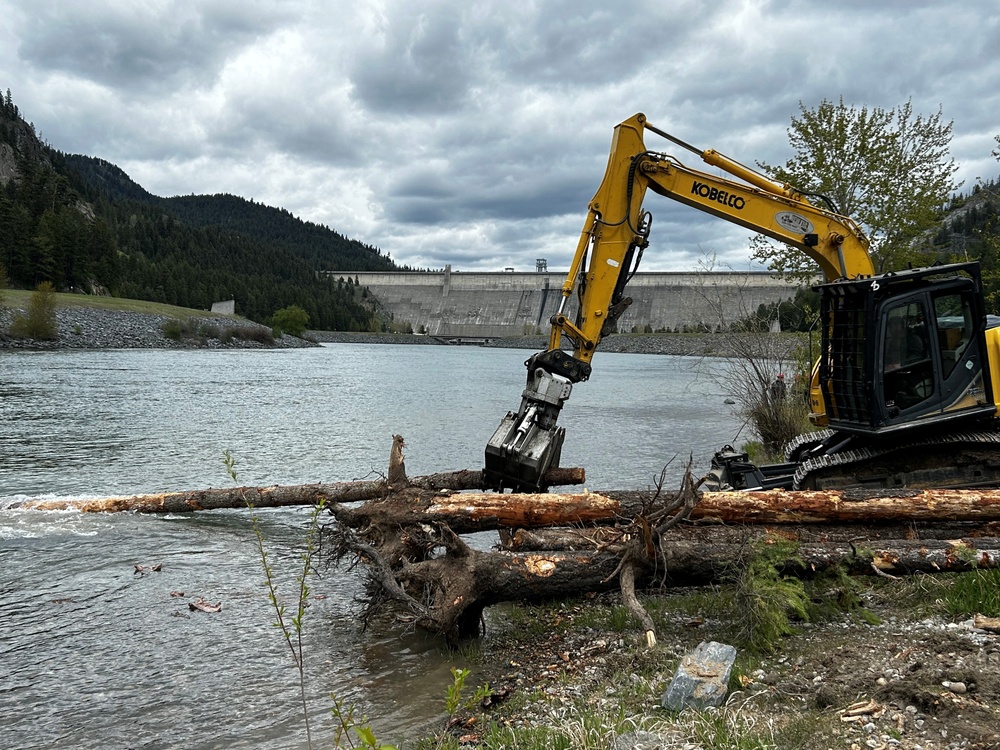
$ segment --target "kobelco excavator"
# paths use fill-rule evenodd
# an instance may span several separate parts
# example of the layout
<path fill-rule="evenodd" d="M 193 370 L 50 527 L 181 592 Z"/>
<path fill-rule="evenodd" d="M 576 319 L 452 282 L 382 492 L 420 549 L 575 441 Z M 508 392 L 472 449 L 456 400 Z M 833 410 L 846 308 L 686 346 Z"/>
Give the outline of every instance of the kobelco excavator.
<path fill-rule="evenodd" d="M 839 214 L 828 199 L 782 184 L 715 151 L 700 150 L 655 127 L 640 112 L 615 127 L 606 173 L 592 201 L 562 292 L 559 310 L 552 316 L 548 347 L 527 360 L 527 381 L 518 410 L 507 414 L 485 448 L 485 484 L 496 490 L 545 491 L 545 472 L 558 466 L 565 432 L 556 421 L 575 384 L 588 379 L 601 338 L 614 331 L 615 322 L 632 302 L 625 289 L 648 244 L 652 215 L 642 207 L 648 189 L 798 249 L 817 262 L 826 281 L 816 287 L 821 296 L 822 351 L 813 371 L 810 395 L 812 422 L 823 429 L 802 436 L 787 447 L 787 463 L 757 467 L 731 448 L 716 453 L 708 480 L 715 488 L 934 487 L 1000 486 L 1000 437 L 993 394 L 1000 388 L 1000 328 L 988 326 L 978 263 L 972 262 L 876 274 L 869 253 L 869 241 L 854 220 Z M 657 134 L 734 178 L 724 178 L 692 168 L 670 154 L 649 150 L 643 140 L 647 132 Z"/>

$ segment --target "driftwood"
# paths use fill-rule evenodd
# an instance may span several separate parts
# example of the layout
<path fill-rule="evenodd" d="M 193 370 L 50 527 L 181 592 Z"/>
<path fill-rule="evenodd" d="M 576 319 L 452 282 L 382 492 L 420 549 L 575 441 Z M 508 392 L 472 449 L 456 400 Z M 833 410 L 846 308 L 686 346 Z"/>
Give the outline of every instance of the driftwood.
<path fill-rule="evenodd" d="M 761 545 L 788 542 L 795 547 L 779 570 L 786 575 L 811 576 L 837 565 L 853 574 L 889 575 L 996 567 L 1000 556 L 1000 490 L 866 490 L 736 493 L 700 493 L 689 469 L 678 492 L 666 492 L 661 485 L 645 492 L 626 491 L 501 494 L 483 491 L 482 471 L 458 471 L 408 478 L 403 459 L 404 440 L 394 435 L 387 475 L 374 480 L 293 486 L 245 487 L 75 501 L 27 501 L 13 507 L 45 510 L 72 509 L 89 512 L 177 513 L 211 509 L 325 504 L 335 520 L 326 526 L 324 550 L 353 567 L 362 562 L 366 570 L 364 623 L 385 612 L 406 623 L 453 638 L 479 633 L 483 608 L 506 600 L 531 601 L 616 589 L 643 626 L 649 645 L 655 644 L 653 625 L 635 593 L 642 587 L 690 585 L 726 580 Z M 548 486 L 583 484 L 584 469 L 557 469 L 545 476 Z M 499 531 L 500 549 L 481 550 L 461 536 L 482 531 Z"/>
<path fill-rule="evenodd" d="M 56 510 L 74 510 L 85 512 L 179 513 L 217 509 L 268 508 L 304 505 L 315 505 L 321 502 L 342 504 L 361 502 L 388 496 L 398 489 L 417 488 L 429 491 L 478 489 L 483 486 L 482 471 L 460 470 L 416 477 L 397 487 L 385 479 L 332 483 L 322 483 L 286 486 L 214 488 L 183 492 L 108 497 L 82 500 L 28 500 L 10 505 L 10 509 Z M 582 484 L 585 480 L 584 470 L 577 467 L 551 470 L 545 477 L 551 486 Z"/>
<path fill-rule="evenodd" d="M 483 608 L 502 601 L 535 601 L 621 588 L 624 603 L 641 619 L 650 646 L 655 642 L 652 625 L 635 596 L 635 587 L 697 585 L 727 580 L 753 552 L 753 546 L 785 539 L 761 528 L 730 528 L 727 541 L 710 543 L 682 538 L 689 527 L 680 526 L 663 535 L 650 555 L 646 540 L 635 536 L 638 526 L 625 530 L 602 529 L 589 549 L 533 551 L 485 551 L 472 549 L 446 527 L 433 523 L 405 532 L 405 542 L 390 541 L 384 529 L 366 529 L 379 543 L 365 543 L 357 532 L 343 527 L 337 532 L 342 554 L 355 553 L 378 573 L 368 581 L 367 617 L 373 617 L 390 604 L 405 611 L 404 621 L 454 638 L 478 633 Z M 1000 537 L 984 537 L 869 540 L 861 529 L 855 529 L 855 540 L 798 543 L 780 573 L 810 577 L 838 565 L 855 575 L 898 575 L 994 568 L 1000 564 Z"/>
<path fill-rule="evenodd" d="M 796 524 L 725 525 L 694 522 L 676 526 L 660 535 L 662 545 L 691 544 L 704 546 L 743 544 L 749 539 L 772 539 L 801 545 L 862 542 L 870 546 L 890 544 L 899 541 L 944 540 L 968 540 L 972 543 L 981 538 L 1000 537 L 1000 522 L 982 524 L 971 522 L 939 522 L 923 524 L 892 524 L 859 526 L 855 524 Z M 515 529 L 502 536 L 502 549 L 512 552 L 591 551 L 619 545 L 627 531 L 615 526 Z"/>
<path fill-rule="evenodd" d="M 817 491 L 722 492 L 701 494 L 691 512 L 690 519 L 731 524 L 810 524 L 855 523 L 872 524 L 950 521 L 955 522 L 1000 522 L 1000 490 L 825 490 Z M 578 524 L 614 524 L 643 515 L 650 503 L 650 493 L 615 491 L 602 492 L 522 494 L 470 493 L 454 494 L 410 492 L 395 502 L 374 504 L 339 512 L 338 520 L 356 528 L 374 522 L 403 525 L 432 521 L 446 524 L 457 533 L 513 528 L 536 528 L 570 526 Z M 660 493 L 658 503 L 677 502 L 681 493 Z"/>
<path fill-rule="evenodd" d="M 411 486 L 351 508 L 336 503 L 329 507 L 337 522 L 330 531 L 336 557 L 367 565 L 365 621 L 388 612 L 413 625 L 454 638 L 479 633 L 483 608 L 502 601 L 541 599 L 618 589 L 624 603 L 641 622 L 649 645 L 656 643 L 652 623 L 635 594 L 640 587 L 702 584 L 728 579 L 762 545 L 785 541 L 793 551 L 779 569 L 785 575 L 811 576 L 837 566 L 852 574 L 889 576 L 995 567 L 1000 557 L 1000 490 L 831 491 L 736 493 L 700 493 L 689 471 L 679 491 L 579 492 L 530 494 L 430 491 Z M 499 530 L 500 549 L 474 549 L 461 535 Z M 403 485 L 406 471 L 396 474 Z"/>

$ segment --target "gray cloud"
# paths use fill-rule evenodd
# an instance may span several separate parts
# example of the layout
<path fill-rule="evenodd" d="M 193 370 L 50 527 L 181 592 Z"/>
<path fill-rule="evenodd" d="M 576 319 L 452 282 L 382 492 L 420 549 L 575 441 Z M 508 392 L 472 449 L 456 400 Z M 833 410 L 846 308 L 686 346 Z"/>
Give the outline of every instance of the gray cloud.
<path fill-rule="evenodd" d="M 108 2 L 69 3 L 42 0 L 34 3 L 21 29 L 21 59 L 41 71 L 57 72 L 87 80 L 111 88 L 127 88 L 133 93 L 140 91 L 151 93 L 182 83 L 199 86 L 211 81 L 230 53 L 272 31 L 280 16 L 273 10 L 235 1 L 194 4 L 178 0 L 140 4 Z"/>
<path fill-rule="evenodd" d="M 812 108 L 824 98 L 889 109 L 912 99 L 914 111 L 955 121 L 952 151 L 967 187 L 1000 171 L 990 152 L 999 129 L 1000 11 L 991 0 L 946 5 L 933 1 L 811 3 L 807 0 L 623 1 L 614 7 L 591 0 L 528 0 L 522 3 L 388 0 L 327 4 L 312 0 L 95 2 L 79 5 L 42 0 L 24 8 L 19 0 L 0 0 L 0 67 L 19 107 L 55 148 L 108 158 L 157 195 L 230 192 L 277 206 L 381 248 L 402 263 L 431 267 L 530 269 L 543 256 L 552 268 L 566 267 L 577 242 L 589 200 L 601 181 L 614 125 L 641 110 L 654 124 L 701 148 L 715 148 L 747 164 L 784 162 L 790 155 L 786 131 L 801 102 Z M 747 267 L 746 231 L 651 195 L 646 205 L 656 216 L 646 268 L 692 269 L 716 253 L 718 263 Z M 696 157 L 650 135 L 646 144 L 706 170 Z"/>

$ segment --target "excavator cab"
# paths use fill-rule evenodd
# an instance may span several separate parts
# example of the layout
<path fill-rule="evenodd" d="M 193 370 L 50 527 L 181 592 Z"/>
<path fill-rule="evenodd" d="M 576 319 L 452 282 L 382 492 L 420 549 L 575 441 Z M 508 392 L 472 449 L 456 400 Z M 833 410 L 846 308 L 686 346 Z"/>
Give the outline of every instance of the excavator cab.
<path fill-rule="evenodd" d="M 995 470 L 932 471 L 915 453 L 923 438 L 965 430 L 994 416 L 993 384 L 987 354 L 987 317 L 984 311 L 979 264 L 974 262 L 917 269 L 819 285 L 823 339 L 817 370 L 821 398 L 812 398 L 829 430 L 803 435 L 786 449 L 786 463 L 758 467 L 728 446 L 714 455 L 706 486 L 713 490 L 803 489 L 836 486 L 858 482 L 882 486 L 931 481 L 940 486 L 974 486 L 985 477 L 994 482 Z M 857 474 L 837 468 L 859 460 L 892 453 L 894 465 Z M 906 458 L 914 455 L 913 466 Z"/>
<path fill-rule="evenodd" d="M 980 272 L 977 262 L 902 271 L 859 280 L 833 282 L 816 287 L 822 297 L 823 342 L 818 372 L 829 426 L 838 431 L 876 436 L 960 420 L 991 416 L 995 413 L 990 378 L 984 377 L 986 316 L 983 308 Z"/>

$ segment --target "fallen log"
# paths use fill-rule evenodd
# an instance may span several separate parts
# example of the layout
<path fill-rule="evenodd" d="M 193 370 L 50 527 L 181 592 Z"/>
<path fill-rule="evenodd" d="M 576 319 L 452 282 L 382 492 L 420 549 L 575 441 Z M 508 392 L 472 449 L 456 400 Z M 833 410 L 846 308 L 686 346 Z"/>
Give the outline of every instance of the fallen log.
<path fill-rule="evenodd" d="M 922 522 L 1000 522 L 1000 490 L 851 490 L 787 491 L 778 491 L 701 493 L 689 516 L 693 520 L 730 524 L 876 524 Z M 564 527 L 585 524 L 609 524 L 632 520 L 648 512 L 653 505 L 674 501 L 678 493 L 646 493 L 631 491 L 523 494 L 469 493 L 455 494 L 412 491 L 352 509 L 336 508 L 332 510 L 341 523 L 356 528 L 374 524 L 388 527 L 433 522 L 446 524 L 458 534 L 506 528 Z"/>
<path fill-rule="evenodd" d="M 594 523 L 608 523 L 629 519 L 640 513 L 645 506 L 636 495 L 631 502 L 624 502 L 598 493 L 539 493 L 535 494 L 461 493 L 424 492 L 409 490 L 386 498 L 382 501 L 369 503 L 357 508 L 331 508 L 338 521 L 355 529 L 375 524 L 388 527 L 434 522 L 447 525 L 457 534 L 512 528 L 532 528 Z"/>
<path fill-rule="evenodd" d="M 741 544 L 752 538 L 769 537 L 802 544 L 834 542 L 872 544 L 890 544 L 898 540 L 910 541 L 927 540 L 969 540 L 971 544 L 980 537 L 1000 537 L 1000 522 L 983 523 L 973 522 L 945 522 L 871 525 L 861 528 L 856 524 L 793 524 L 723 525 L 692 522 L 674 527 L 661 534 L 661 544 L 668 545 L 677 542 L 697 543 L 702 545 Z M 591 551 L 622 544 L 623 538 L 634 532 L 627 528 L 608 526 L 562 527 L 536 529 L 517 529 L 501 535 L 502 549 L 513 552 L 576 551 Z"/>
<path fill-rule="evenodd" d="M 370 599 L 363 618 L 369 619 L 390 602 L 406 610 L 405 620 L 452 638 L 478 634 L 483 608 L 504 601 L 533 601 L 618 589 L 617 573 L 628 545 L 621 543 L 590 551 L 490 552 L 470 549 L 459 541 L 438 539 L 447 552 L 444 556 L 392 566 L 371 547 L 355 540 L 342 549 L 357 552 L 378 572 L 369 582 Z M 891 540 L 877 544 L 840 542 L 800 544 L 778 568 L 783 574 L 809 577 L 839 565 L 854 575 L 891 575 L 993 568 L 1000 566 L 1000 537 L 963 540 Z M 750 538 L 744 543 L 726 543 L 707 546 L 699 542 L 684 541 L 664 545 L 655 558 L 631 554 L 629 576 L 634 577 L 635 585 L 687 586 L 721 582 L 731 578 L 755 551 Z M 647 638 L 653 628 L 646 624 Z"/>
<path fill-rule="evenodd" d="M 338 522 L 331 530 L 338 560 L 349 555 L 368 564 L 366 623 L 386 606 L 425 629 L 454 638 L 478 632 L 483 608 L 502 601 L 543 599 L 620 588 L 624 602 L 642 623 L 649 644 L 655 643 L 653 623 L 634 593 L 640 586 L 714 583 L 734 578 L 766 545 L 793 542 L 778 571 L 789 575 L 810 576 L 838 565 L 850 573 L 886 575 L 993 567 L 1000 556 L 1000 535 L 974 537 L 1000 528 L 1000 491 L 831 491 L 698 494 L 689 466 L 679 491 L 517 494 L 430 492 L 411 487 L 350 509 L 336 503 L 330 507 Z M 470 549 L 460 534 L 498 529 L 505 549 L 493 552 Z M 547 544 L 561 549 L 524 551 Z"/>
<path fill-rule="evenodd" d="M 88 512 L 182 513 L 215 509 L 270 508 L 316 504 L 320 502 L 343 504 L 362 502 L 384 497 L 401 488 L 395 487 L 384 478 L 373 480 L 284 486 L 213 488 L 193 491 L 84 499 L 27 500 L 9 505 L 6 509 L 71 510 Z M 482 471 L 461 470 L 420 476 L 406 480 L 408 486 L 429 492 L 471 490 L 480 489 L 483 485 Z M 546 481 L 552 486 L 581 484 L 586 480 L 583 468 L 561 468 L 546 473 Z"/>
<path fill-rule="evenodd" d="M 992 522 L 1000 520 L 1000 490 L 944 490 L 938 489 L 888 490 L 846 489 L 845 490 L 736 492 L 704 493 L 691 518 L 734 523 L 864 523 L 960 521 Z"/>
<path fill-rule="evenodd" d="M 1000 567 L 1000 537 L 968 537 L 963 539 L 881 540 L 858 539 L 854 541 L 812 542 L 793 545 L 787 562 L 780 566 L 781 573 L 800 575 L 817 574 L 840 564 L 850 574 L 898 573 L 902 574 L 968 571 L 976 568 L 987 569 Z M 743 539 L 706 545 L 699 541 L 675 539 L 663 542 L 658 562 L 648 557 L 639 567 L 649 573 L 653 568 L 666 584 L 678 586 L 718 583 L 731 574 L 740 562 L 746 559 L 756 545 L 774 544 L 786 540 L 745 528 Z M 547 553 L 559 557 L 575 555 L 597 560 L 604 558 L 619 559 L 628 546 L 627 541 L 617 541 L 589 551 L 548 550 L 509 552 L 513 555 L 544 557 Z M 582 579 L 595 586 L 593 577 Z"/>

